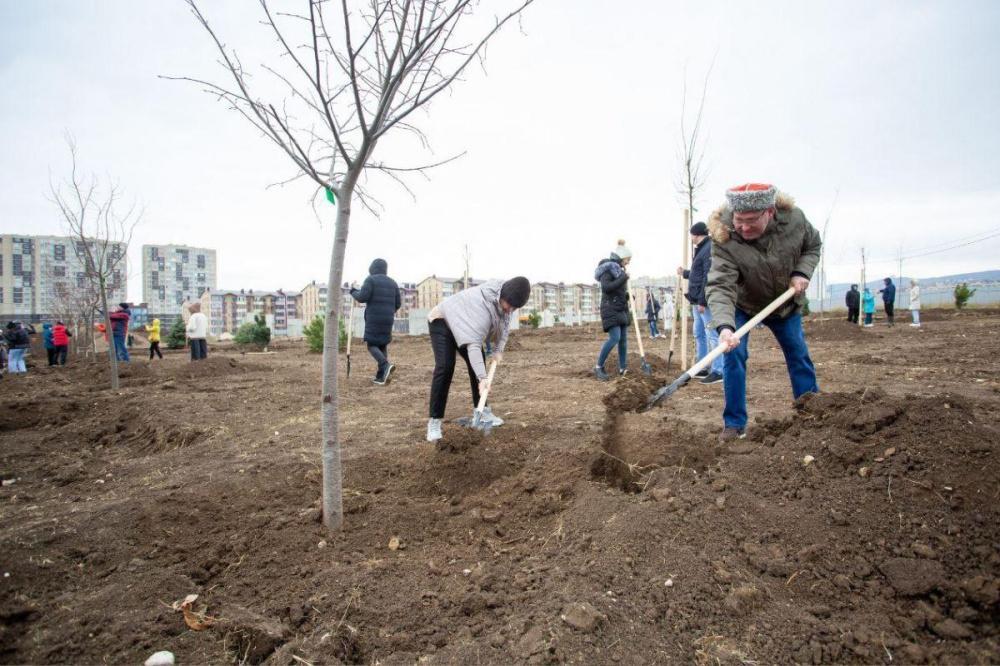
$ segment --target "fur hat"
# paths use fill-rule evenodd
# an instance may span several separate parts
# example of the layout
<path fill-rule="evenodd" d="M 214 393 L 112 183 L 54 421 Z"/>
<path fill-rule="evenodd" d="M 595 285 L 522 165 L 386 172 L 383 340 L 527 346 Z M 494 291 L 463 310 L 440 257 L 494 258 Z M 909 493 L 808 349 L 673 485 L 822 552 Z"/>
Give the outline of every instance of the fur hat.
<path fill-rule="evenodd" d="M 500 291 L 500 298 L 502 299 L 515 309 L 521 308 L 527 301 L 530 296 L 531 287 L 527 278 L 522 276 L 518 276 L 504 282 Z"/>
<path fill-rule="evenodd" d="M 760 211 L 766 210 L 775 206 L 777 190 L 773 185 L 757 183 L 747 183 L 729 189 L 726 193 L 727 200 L 730 208 L 734 213 Z"/>
<path fill-rule="evenodd" d="M 623 239 L 619 239 L 615 250 L 611 253 L 611 257 L 622 260 L 632 258 L 632 251 L 625 245 L 625 241 Z"/>

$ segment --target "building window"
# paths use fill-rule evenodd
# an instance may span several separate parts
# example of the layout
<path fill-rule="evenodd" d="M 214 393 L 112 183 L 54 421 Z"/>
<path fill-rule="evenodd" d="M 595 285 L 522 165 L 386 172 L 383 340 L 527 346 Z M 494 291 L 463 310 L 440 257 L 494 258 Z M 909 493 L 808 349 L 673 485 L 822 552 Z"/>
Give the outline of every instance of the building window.
<path fill-rule="evenodd" d="M 53 256 L 56 261 L 65 261 L 65 246 L 61 244 L 57 244 L 53 246 Z"/>
<path fill-rule="evenodd" d="M 19 287 L 13 287 L 13 304 L 23 304 L 23 289 Z"/>
<path fill-rule="evenodd" d="M 198 273 L 197 276 L 197 282 L 200 283 L 205 283 L 206 279 L 206 277 L 204 273 Z"/>
<path fill-rule="evenodd" d="M 61 265 L 53 267 L 53 277 L 65 277 L 66 273 L 66 267 Z"/>
<path fill-rule="evenodd" d="M 175 269 L 175 278 L 179 280 L 183 278 L 183 268 L 182 264 L 176 264 Z"/>
<path fill-rule="evenodd" d="M 3 297 L 3 289 L 4 288 L 0 287 L 0 303 L 2 303 L 4 302 Z"/>
<path fill-rule="evenodd" d="M 85 273 L 76 273 L 76 279 L 77 287 L 83 289 L 86 285 L 86 277 Z"/>
<path fill-rule="evenodd" d="M 182 263 L 189 263 L 189 253 L 187 250 L 179 249 L 175 251 L 181 258 Z"/>
<path fill-rule="evenodd" d="M 198 255 L 197 256 L 197 268 L 201 269 L 205 269 L 206 263 L 205 256 L 200 254 Z"/>

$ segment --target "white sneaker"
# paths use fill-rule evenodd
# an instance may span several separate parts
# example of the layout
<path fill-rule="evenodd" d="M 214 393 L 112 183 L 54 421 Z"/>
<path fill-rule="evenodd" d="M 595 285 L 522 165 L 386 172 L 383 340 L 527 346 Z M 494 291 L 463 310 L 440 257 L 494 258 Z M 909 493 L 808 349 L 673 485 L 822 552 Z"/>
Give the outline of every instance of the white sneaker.
<path fill-rule="evenodd" d="M 504 425 L 504 420 L 494 414 L 490 406 L 486 406 L 482 413 L 482 417 L 483 421 L 491 421 L 493 427 L 498 427 Z"/>
<path fill-rule="evenodd" d="M 427 428 L 426 441 L 433 442 L 442 439 L 442 419 L 429 418 Z"/>

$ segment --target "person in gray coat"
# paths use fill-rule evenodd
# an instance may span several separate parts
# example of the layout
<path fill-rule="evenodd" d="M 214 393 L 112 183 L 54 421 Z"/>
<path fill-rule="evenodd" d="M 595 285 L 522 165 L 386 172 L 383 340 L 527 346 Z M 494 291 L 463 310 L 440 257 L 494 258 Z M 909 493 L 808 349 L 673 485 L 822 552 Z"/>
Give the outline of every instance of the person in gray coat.
<path fill-rule="evenodd" d="M 442 425 L 457 355 L 462 357 L 468 369 L 474 408 L 478 407 L 480 392 L 488 389 L 487 373 L 483 352 L 483 341 L 489 339 L 493 344 L 493 360 L 500 363 L 508 339 L 511 314 L 526 303 L 530 295 L 530 284 L 526 277 L 515 277 L 505 282 L 490 280 L 482 285 L 464 290 L 445 299 L 428 314 L 430 339 L 435 359 L 435 366 L 431 385 L 427 442 L 433 442 L 442 438 Z M 481 417 L 491 422 L 493 426 L 503 425 L 503 420 L 493 414 L 490 407 L 486 406 Z"/>
<path fill-rule="evenodd" d="M 366 304 L 364 316 L 365 320 L 364 339 L 370 353 L 377 363 L 377 370 L 373 382 L 378 385 L 388 385 L 395 367 L 388 361 L 388 346 L 391 342 L 395 315 L 401 306 L 401 297 L 397 283 L 387 276 L 387 262 L 379 257 L 373 261 L 369 269 L 369 274 L 360 289 L 351 289 L 351 296 L 360 303 Z"/>

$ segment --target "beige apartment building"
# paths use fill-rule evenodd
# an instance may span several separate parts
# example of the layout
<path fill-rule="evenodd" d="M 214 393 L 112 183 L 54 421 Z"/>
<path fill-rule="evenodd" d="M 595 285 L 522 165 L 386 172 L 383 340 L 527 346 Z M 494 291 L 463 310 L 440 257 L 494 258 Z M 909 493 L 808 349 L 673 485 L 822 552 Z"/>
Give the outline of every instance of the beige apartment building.
<path fill-rule="evenodd" d="M 462 290 L 464 286 L 464 278 L 440 277 L 433 275 L 416 284 L 417 295 L 416 300 L 419 309 L 431 309 L 449 296 Z M 470 286 L 481 283 L 470 279 Z"/>
<path fill-rule="evenodd" d="M 301 317 L 307 326 L 316 316 L 324 317 L 327 305 L 328 293 L 328 285 L 325 283 L 318 283 L 314 280 L 301 289 Z"/>
<path fill-rule="evenodd" d="M 44 319 L 69 316 L 74 309 L 74 304 L 80 291 L 89 287 L 82 258 L 78 255 L 76 238 L 65 236 L 38 236 L 5 234 L 0 236 L 0 316 L 7 318 Z M 110 305 L 125 301 L 127 297 L 127 263 L 123 261 L 120 269 L 114 272 L 108 298 Z M 122 256 L 128 248 L 123 244 L 115 244 L 109 249 L 113 256 Z"/>

